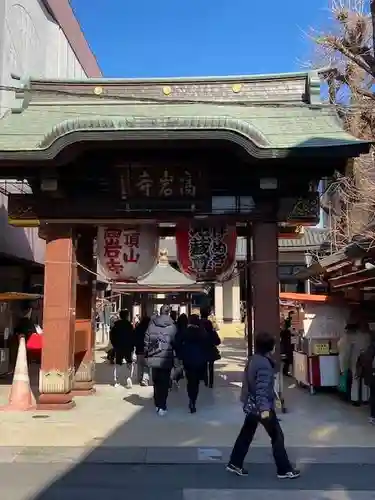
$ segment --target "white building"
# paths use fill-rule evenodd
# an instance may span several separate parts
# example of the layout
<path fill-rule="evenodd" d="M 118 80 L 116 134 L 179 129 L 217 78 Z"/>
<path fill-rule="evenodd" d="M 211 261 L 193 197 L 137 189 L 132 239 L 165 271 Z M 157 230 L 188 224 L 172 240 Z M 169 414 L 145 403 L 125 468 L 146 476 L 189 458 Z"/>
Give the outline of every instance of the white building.
<path fill-rule="evenodd" d="M 0 111 L 1 117 L 9 111 L 12 100 L 11 92 L 7 88 L 19 85 L 30 76 L 37 77 L 73 79 L 83 79 L 89 77 L 101 77 L 101 72 L 96 60 L 83 34 L 68 0 L 0 0 Z M 7 215 L 7 192 L 27 192 L 27 184 L 9 179 L 0 181 L 0 291 L 19 291 L 30 287 L 33 281 L 42 282 L 38 276 L 43 271 L 42 264 L 44 260 L 44 241 L 39 238 L 37 229 L 9 227 Z"/>

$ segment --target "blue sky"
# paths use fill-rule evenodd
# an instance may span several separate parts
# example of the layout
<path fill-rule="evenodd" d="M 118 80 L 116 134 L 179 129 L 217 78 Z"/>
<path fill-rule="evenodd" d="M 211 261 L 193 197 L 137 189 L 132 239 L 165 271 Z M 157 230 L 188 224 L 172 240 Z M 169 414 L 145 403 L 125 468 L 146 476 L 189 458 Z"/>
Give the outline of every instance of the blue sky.
<path fill-rule="evenodd" d="M 177 0 L 166 2 L 155 0 L 72 0 L 72 4 L 90 44 L 106 77 L 143 77 L 190 76 L 273 73 L 304 70 L 304 63 L 313 57 L 313 43 L 306 34 L 312 27 L 320 28 L 328 24 L 329 13 L 327 9 L 328 0 L 265 0 L 261 1 L 247 0 Z"/>

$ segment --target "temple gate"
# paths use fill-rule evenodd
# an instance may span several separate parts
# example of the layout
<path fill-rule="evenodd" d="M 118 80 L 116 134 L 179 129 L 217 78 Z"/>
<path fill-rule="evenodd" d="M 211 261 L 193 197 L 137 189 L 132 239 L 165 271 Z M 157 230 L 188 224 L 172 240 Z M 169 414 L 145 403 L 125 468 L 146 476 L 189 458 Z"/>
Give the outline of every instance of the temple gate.
<path fill-rule="evenodd" d="M 179 223 L 212 226 L 230 224 L 236 227 L 237 235 L 248 235 L 248 302 L 252 307 L 255 331 L 268 330 L 277 335 L 279 331 L 278 274 L 278 234 L 288 226 L 315 225 L 319 219 L 319 197 L 318 186 L 320 179 L 345 170 L 348 159 L 368 151 L 369 144 L 354 138 L 344 131 L 334 109 L 320 101 L 320 83 L 317 73 L 243 77 L 155 80 L 26 81 L 14 95 L 14 108 L 0 123 L 0 177 L 27 180 L 33 194 L 9 194 L 9 222 L 19 227 L 39 227 L 39 233 L 46 241 L 44 305 L 44 345 L 40 378 L 40 408 L 67 409 L 74 406 L 74 396 L 94 392 L 94 297 L 97 227 L 118 224 L 156 224 L 160 235 L 173 235 Z"/>

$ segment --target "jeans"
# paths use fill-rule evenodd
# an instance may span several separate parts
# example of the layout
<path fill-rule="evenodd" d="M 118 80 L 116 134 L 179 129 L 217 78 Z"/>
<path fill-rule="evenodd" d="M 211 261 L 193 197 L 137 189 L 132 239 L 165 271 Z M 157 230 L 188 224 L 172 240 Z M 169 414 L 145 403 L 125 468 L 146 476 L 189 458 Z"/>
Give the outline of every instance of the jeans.
<path fill-rule="evenodd" d="M 187 392 L 190 402 L 195 405 L 199 393 L 199 389 L 200 381 L 204 380 L 206 368 L 205 364 L 204 366 L 200 367 L 185 367 L 185 373 L 187 381 Z"/>
<path fill-rule="evenodd" d="M 284 474 L 291 471 L 293 468 L 290 463 L 284 444 L 284 436 L 278 420 L 274 411 L 271 411 L 269 419 L 260 419 L 257 415 L 251 414 L 247 415 L 241 430 L 238 436 L 231 454 L 230 461 L 231 464 L 242 469 L 245 458 L 255 434 L 259 422 L 262 424 L 271 439 L 273 455 L 278 474 Z"/>
<path fill-rule="evenodd" d="M 166 410 L 167 408 L 167 401 L 169 390 L 170 385 L 171 369 L 152 368 L 152 375 L 154 391 L 154 399 L 155 407 L 159 409 Z"/>

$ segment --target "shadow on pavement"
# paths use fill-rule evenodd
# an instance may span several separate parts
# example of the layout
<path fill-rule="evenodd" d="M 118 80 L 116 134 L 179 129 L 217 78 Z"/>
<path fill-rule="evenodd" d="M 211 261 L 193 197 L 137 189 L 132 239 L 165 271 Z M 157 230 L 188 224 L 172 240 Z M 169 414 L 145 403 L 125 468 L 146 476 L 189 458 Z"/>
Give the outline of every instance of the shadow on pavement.
<path fill-rule="evenodd" d="M 346 500 L 356 499 L 349 493 L 355 490 L 372 491 L 373 465 L 354 463 L 342 464 L 306 463 L 303 467 L 303 475 L 298 481 L 281 482 L 276 479 L 273 465 L 264 460 L 256 461 L 260 454 L 270 454 L 270 450 L 255 451 L 249 454 L 251 474 L 249 478 L 238 478 L 226 473 L 223 461 L 212 458 L 199 458 L 200 444 L 208 423 L 216 426 L 221 424 L 214 416 L 220 398 L 227 398 L 229 417 L 234 408 L 237 413 L 239 388 L 242 375 L 242 367 L 244 360 L 244 341 L 240 339 L 229 339 L 222 348 L 223 359 L 216 363 L 216 387 L 213 392 L 203 387 L 197 415 L 191 416 L 187 410 L 187 398 L 183 386 L 180 391 L 171 394 L 171 415 L 163 418 L 156 416 L 151 398 L 135 393 L 124 397 L 119 393 L 119 413 L 123 399 L 135 407 L 134 415 L 118 426 L 110 435 L 98 439 L 95 448 L 85 455 L 79 463 L 49 464 L 48 468 L 55 467 L 55 479 L 41 491 L 27 498 L 31 500 L 74 500 L 79 498 L 102 499 L 106 500 L 130 497 L 140 499 L 182 500 L 184 490 L 256 490 L 299 491 L 318 490 L 327 491 L 338 489 L 345 491 Z M 180 437 L 173 445 L 160 446 L 162 433 L 168 431 L 168 425 L 182 431 Z M 98 364 L 97 376 L 99 385 L 111 383 L 112 367 L 104 362 Z M 143 434 L 145 446 L 135 444 L 135 437 Z M 196 426 L 187 430 L 188 418 L 196 420 Z M 323 494 L 314 496 L 315 500 L 325 500 L 330 497 Z M 234 416 L 238 421 L 238 431 L 241 424 L 240 412 Z M 35 467 L 47 467 L 44 463 Z M 206 410 L 200 415 L 201 408 Z"/>

